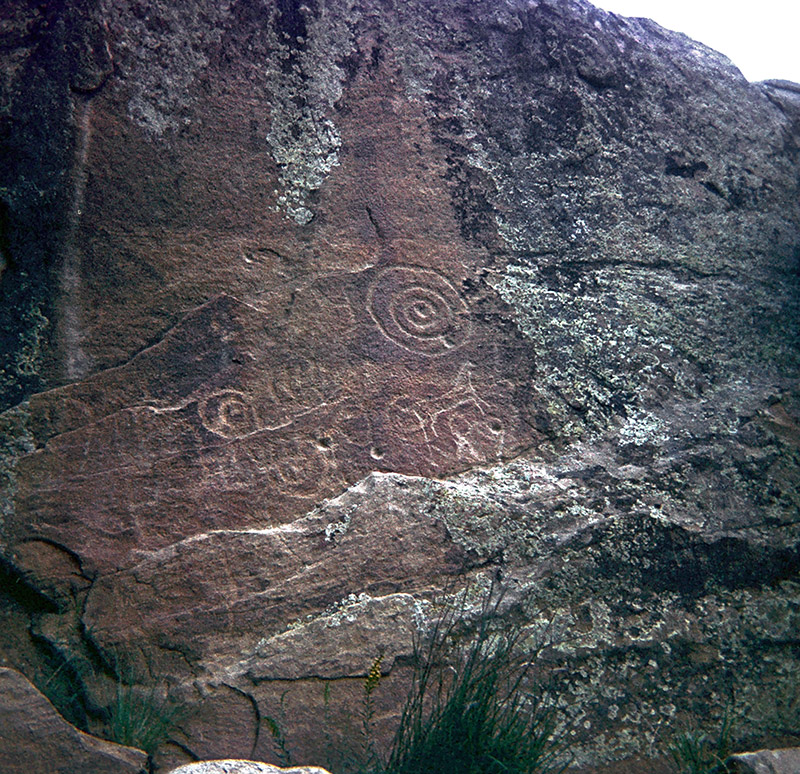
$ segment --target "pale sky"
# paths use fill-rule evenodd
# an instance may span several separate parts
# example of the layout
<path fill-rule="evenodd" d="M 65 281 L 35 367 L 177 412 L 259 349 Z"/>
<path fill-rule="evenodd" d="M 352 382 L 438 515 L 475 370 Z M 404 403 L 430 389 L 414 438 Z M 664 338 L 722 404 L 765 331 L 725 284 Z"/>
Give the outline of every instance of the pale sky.
<path fill-rule="evenodd" d="M 595 6 L 618 14 L 650 18 L 665 28 L 679 31 L 728 56 L 749 81 L 773 79 L 791 80 L 800 83 L 800 0 L 662 0 L 591 0 Z"/>

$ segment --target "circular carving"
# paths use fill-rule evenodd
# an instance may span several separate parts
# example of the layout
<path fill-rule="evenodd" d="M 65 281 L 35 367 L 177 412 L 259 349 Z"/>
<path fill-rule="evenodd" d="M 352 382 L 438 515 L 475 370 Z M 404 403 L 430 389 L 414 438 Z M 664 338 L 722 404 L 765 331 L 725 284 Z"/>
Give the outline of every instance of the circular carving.
<path fill-rule="evenodd" d="M 308 360 L 303 359 L 295 362 L 276 365 L 269 379 L 269 388 L 271 396 L 276 403 L 287 406 L 303 407 L 320 403 L 325 400 L 320 393 L 320 388 L 324 375 L 320 366 Z"/>
<path fill-rule="evenodd" d="M 259 429 L 256 414 L 247 396 L 240 392 L 233 390 L 226 390 L 209 396 L 199 402 L 199 414 L 204 426 L 210 431 L 229 439 L 243 437 Z"/>
<path fill-rule="evenodd" d="M 265 429 L 277 429 L 284 426 L 296 416 L 335 400 L 340 388 L 327 368 L 301 355 L 297 355 L 287 362 L 269 362 L 269 372 L 264 376 L 263 390 L 259 395 L 259 416 Z"/>
<path fill-rule="evenodd" d="M 409 350 L 431 356 L 445 354 L 463 345 L 469 337 L 470 329 L 469 309 L 461 296 L 449 281 L 435 271 L 413 267 L 396 267 L 385 270 L 371 286 L 368 296 L 368 308 L 371 315 L 387 338 Z"/>
<path fill-rule="evenodd" d="M 293 440 L 275 451 L 276 458 L 268 468 L 268 474 L 274 486 L 285 496 L 300 497 L 314 496 L 324 485 L 328 477 L 328 467 L 321 453 L 315 448 L 316 444 Z"/>

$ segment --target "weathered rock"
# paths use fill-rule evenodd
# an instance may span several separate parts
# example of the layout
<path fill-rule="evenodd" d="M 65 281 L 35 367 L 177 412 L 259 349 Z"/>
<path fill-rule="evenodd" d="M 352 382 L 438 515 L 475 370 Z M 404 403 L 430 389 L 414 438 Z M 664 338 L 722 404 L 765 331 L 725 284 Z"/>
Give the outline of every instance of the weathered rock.
<path fill-rule="evenodd" d="M 260 762 L 228 759 L 226 760 L 204 761 L 185 765 L 173 770 L 170 774 L 329 774 L 326 770 L 318 767 L 306 766 L 287 768 L 281 768 Z"/>
<path fill-rule="evenodd" d="M 21 674 L 12 669 L 0 668 L 0 769 L 5 774 L 35 774 L 56 771 L 66 774 L 140 774 L 144 772 L 147 756 L 142 751 L 105 741 L 81 732 L 61 717 L 47 699 Z"/>
<path fill-rule="evenodd" d="M 796 774 L 800 769 L 800 749 L 796 748 L 773 750 L 760 750 L 755 752 L 738 754 L 731 757 L 729 762 L 733 767 L 733 771 L 739 774 Z"/>
<path fill-rule="evenodd" d="M 89 0 L 49 7 L 21 2 L 0 13 L 0 139 L 7 162 L 0 171 L 0 281 L 3 285 L 0 441 L 0 576 L 10 593 L 0 606 L 2 663 L 26 668 L 79 663 L 87 715 L 101 724 L 111 671 L 162 687 L 188 711 L 161 762 L 223 757 L 277 760 L 281 745 L 337 771 L 351 769 L 363 734 L 364 678 L 382 654 L 380 687 L 372 694 L 376 744 L 390 737 L 408 681 L 412 638 L 436 613 L 435 599 L 498 574 L 508 590 L 501 616 L 526 622 L 542 668 L 555 681 L 577 767 L 644 766 L 689 721 L 712 728 L 732 695 L 743 708 L 745 738 L 793 733 L 773 716 L 794 688 L 800 557 L 800 110 L 795 83 L 749 84 L 725 57 L 650 22 L 609 15 L 579 0 L 273 1 Z"/>
<path fill-rule="evenodd" d="M 131 647 L 145 655 L 151 670 L 178 674 L 181 666 L 189 673 L 257 648 L 258 642 L 285 631 L 287 625 L 347 602 L 350 595 L 383 596 L 400 592 L 423 592 L 442 587 L 470 566 L 466 551 L 452 539 L 442 519 L 425 512 L 429 490 L 425 478 L 421 488 L 400 476 L 374 474 L 307 517 L 283 526 L 245 530 L 217 530 L 145 555 L 142 561 L 125 570 L 103 576 L 94 583 L 87 598 L 83 618 L 95 643 L 108 652 L 121 652 Z M 341 665 L 338 670 L 325 663 L 326 646 L 313 645 L 319 659 L 314 662 L 286 653 L 292 638 L 285 635 L 280 648 L 287 657 L 282 677 L 303 676 L 333 677 L 366 672 L 375 653 L 366 650 L 360 653 L 338 641 L 327 654 Z M 394 646 L 408 648 L 413 627 L 395 625 L 398 618 L 409 618 L 414 604 L 402 593 L 375 614 Z M 266 664 L 255 671 L 258 679 L 277 678 Z M 398 491 L 409 493 L 390 502 L 384 495 Z M 152 649 L 153 640 L 160 643 L 159 649 Z M 261 646 L 268 663 L 273 663 Z"/>
<path fill-rule="evenodd" d="M 406 267 L 327 277 L 324 284 L 304 289 L 307 309 L 300 330 L 223 295 L 192 313 L 163 341 L 122 367 L 30 400 L 23 432 L 38 449 L 17 462 L 18 487 L 4 530 L 12 551 L 35 540 L 79 557 L 83 572 L 107 571 L 123 565 L 134 549 L 156 549 L 209 529 L 291 521 L 321 499 L 342 490 L 375 467 L 423 475 L 441 474 L 514 455 L 542 438 L 529 424 L 526 391 L 532 359 L 518 333 L 504 342 L 498 330 L 467 317 L 467 305 L 443 276 L 431 270 Z M 378 319 L 384 308 L 393 309 L 392 294 L 440 316 L 429 333 L 417 337 Z M 36 554 L 29 550 L 16 561 L 26 567 Z M 49 563 L 37 576 L 53 578 Z M 283 319 L 283 300 L 273 303 Z M 157 385 L 152 384 L 152 373 L 161 374 Z"/>

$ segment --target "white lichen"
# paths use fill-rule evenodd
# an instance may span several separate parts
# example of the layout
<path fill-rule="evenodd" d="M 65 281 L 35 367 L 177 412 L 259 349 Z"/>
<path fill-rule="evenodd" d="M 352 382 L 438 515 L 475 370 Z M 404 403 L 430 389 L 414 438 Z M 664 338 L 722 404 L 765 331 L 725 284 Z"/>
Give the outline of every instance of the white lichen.
<path fill-rule="evenodd" d="M 350 525 L 351 517 L 349 513 L 346 513 L 342 520 L 328 524 L 325 529 L 325 538 L 326 542 L 336 542 L 336 538 L 346 533 Z"/>
<path fill-rule="evenodd" d="M 621 445 L 631 445 L 642 446 L 646 444 L 662 444 L 668 437 L 664 422 L 653 414 L 645 411 L 639 411 L 630 415 L 621 429 L 619 436 Z"/>
<path fill-rule="evenodd" d="M 178 129 L 187 122 L 187 112 L 194 100 L 192 87 L 197 78 L 209 65 L 208 51 L 219 42 L 232 14 L 230 0 L 216 0 L 204 3 L 186 0 L 168 3 L 152 3 L 147 14 L 140 14 L 136 5 L 103 0 L 102 12 L 115 39 L 115 65 L 119 86 L 129 92 L 128 113 L 132 121 L 146 129 L 152 137 L 159 138 L 168 131 Z"/>

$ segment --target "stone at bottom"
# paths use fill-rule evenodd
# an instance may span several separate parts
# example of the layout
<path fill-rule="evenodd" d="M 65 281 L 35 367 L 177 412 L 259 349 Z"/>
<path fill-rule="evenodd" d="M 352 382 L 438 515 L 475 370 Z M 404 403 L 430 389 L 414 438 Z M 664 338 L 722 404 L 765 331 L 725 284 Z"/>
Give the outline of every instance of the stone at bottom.
<path fill-rule="evenodd" d="M 800 774 L 800 748 L 785 748 L 773 750 L 761 750 L 753 752 L 738 754 L 731 757 L 730 762 L 733 766 L 733 771 L 737 774 Z"/>
<path fill-rule="evenodd" d="M 4 774 L 36 774 L 56 771 L 60 774 L 137 774 L 144 771 L 147 759 L 144 752 L 93 737 L 80 731 L 65 720 L 42 693 L 20 673 L 11 668 L 0 668 L 0 771 Z"/>
<path fill-rule="evenodd" d="M 307 766 L 288 768 L 281 768 L 265 763 L 245 760 L 223 759 L 197 762 L 183 765 L 173 770 L 168 774 L 330 774 L 327 770 L 319 767 Z"/>

